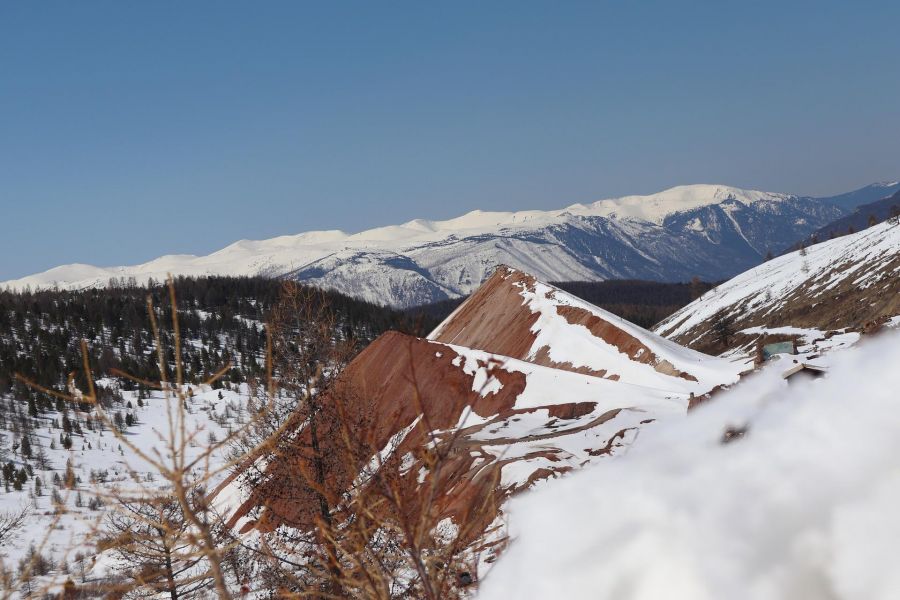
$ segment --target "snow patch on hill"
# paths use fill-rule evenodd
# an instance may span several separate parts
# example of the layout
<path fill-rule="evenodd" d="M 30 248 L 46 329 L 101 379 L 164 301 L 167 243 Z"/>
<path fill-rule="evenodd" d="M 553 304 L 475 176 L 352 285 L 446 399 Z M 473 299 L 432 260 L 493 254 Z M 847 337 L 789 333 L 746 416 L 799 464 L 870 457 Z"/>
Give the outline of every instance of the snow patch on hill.
<path fill-rule="evenodd" d="M 539 315 L 531 330 L 537 334 L 531 353 L 533 357 L 541 348 L 549 348 L 549 357 L 557 362 L 587 367 L 596 370 L 606 370 L 619 376 L 619 381 L 648 385 L 664 389 L 674 389 L 704 393 L 717 385 L 736 381 L 740 373 L 749 368 L 748 364 L 738 361 L 730 361 L 697 352 L 641 328 L 603 309 L 581 300 L 556 287 L 537 281 L 533 291 L 523 290 L 522 294 L 530 310 Z M 558 306 L 576 307 L 614 325 L 617 329 L 634 338 L 661 360 L 666 361 L 682 372 L 690 373 L 698 381 L 690 381 L 662 373 L 649 364 L 636 361 L 616 347 L 594 334 L 585 325 L 571 324 L 559 314 Z M 645 352 L 641 349 L 636 357 Z"/>

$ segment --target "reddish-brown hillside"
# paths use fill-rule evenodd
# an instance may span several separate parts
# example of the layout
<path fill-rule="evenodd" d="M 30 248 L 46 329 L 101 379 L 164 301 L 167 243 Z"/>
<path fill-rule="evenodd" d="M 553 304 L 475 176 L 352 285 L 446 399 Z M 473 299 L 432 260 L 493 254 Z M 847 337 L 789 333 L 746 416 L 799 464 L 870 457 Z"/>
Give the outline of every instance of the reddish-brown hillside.
<path fill-rule="evenodd" d="M 552 286 L 538 281 L 529 275 L 502 265 L 480 288 L 431 333 L 430 340 L 478 349 L 550 367 L 643 385 L 651 385 L 703 393 L 712 387 L 705 383 L 709 379 L 719 380 L 721 372 L 732 368 L 724 361 L 688 350 Z"/>

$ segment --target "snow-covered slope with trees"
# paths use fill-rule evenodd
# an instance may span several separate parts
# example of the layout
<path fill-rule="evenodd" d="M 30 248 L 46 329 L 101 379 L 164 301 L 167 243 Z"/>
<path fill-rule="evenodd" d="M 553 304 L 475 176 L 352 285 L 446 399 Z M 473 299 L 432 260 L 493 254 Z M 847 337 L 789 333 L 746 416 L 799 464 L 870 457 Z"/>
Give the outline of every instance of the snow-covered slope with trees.
<path fill-rule="evenodd" d="M 163 279 L 168 275 L 258 275 L 289 276 L 381 304 L 410 306 L 471 293 L 500 263 L 530 272 L 544 281 L 598 280 L 616 278 L 686 281 L 696 276 L 709 280 L 722 280 L 758 263 L 768 251 L 778 251 L 849 211 L 818 199 L 741 189 L 720 185 L 688 185 L 645 196 L 630 196 L 546 211 L 491 212 L 475 211 L 447 221 L 413 220 L 402 225 L 382 227 L 354 234 L 337 231 L 318 231 L 260 241 L 240 241 L 208 256 L 170 255 L 137 266 L 102 268 L 77 263 L 2 284 L 16 289 L 55 286 L 73 289 L 104 285 L 112 278 Z"/>
<path fill-rule="evenodd" d="M 10 450 L 0 444 L 4 460 L 4 488 L 0 489 L 0 515 L 5 516 L 26 510 L 24 525 L 6 536 L 0 549 L 0 564 L 11 570 L 12 581 L 19 577 L 19 597 L 29 597 L 28 592 L 39 593 L 45 586 L 71 579 L 79 584 L 96 578 L 97 537 L 108 537 L 108 515 L 116 506 L 115 490 L 135 485 L 136 479 L 149 488 L 164 485 L 157 470 L 123 445 L 109 429 L 112 425 L 120 429 L 136 447 L 152 456 L 158 451 L 165 456 L 170 432 L 166 404 L 178 401 L 161 393 L 120 390 L 118 381 L 104 380 L 99 384 L 110 393 L 104 393 L 108 421 L 98 418 L 95 410 L 73 410 L 66 406 L 31 417 L 16 412 L 16 401 L 0 399 L 5 404 L 0 423 L 0 440 L 9 441 Z M 188 432 L 198 432 L 197 441 L 186 448 L 191 459 L 198 456 L 215 440 L 225 439 L 229 432 L 249 419 L 246 386 L 217 390 L 198 386 L 187 405 L 185 427 Z M 215 469 L 227 463 L 227 448 L 222 448 L 211 457 Z M 108 567 L 113 571 L 122 567 L 115 556 L 108 556 Z M 29 561 L 36 562 L 27 577 L 21 574 L 28 570 Z M 25 430 L 20 425 L 27 419 L 31 421 Z"/>
<path fill-rule="evenodd" d="M 872 226 L 864 231 L 827 241 L 775 258 L 720 285 L 658 324 L 654 331 L 681 343 L 702 347 L 710 342 L 716 321 L 726 320 L 735 332 L 756 327 L 814 327 L 822 329 L 862 328 L 900 313 L 900 224 L 894 220 Z"/>

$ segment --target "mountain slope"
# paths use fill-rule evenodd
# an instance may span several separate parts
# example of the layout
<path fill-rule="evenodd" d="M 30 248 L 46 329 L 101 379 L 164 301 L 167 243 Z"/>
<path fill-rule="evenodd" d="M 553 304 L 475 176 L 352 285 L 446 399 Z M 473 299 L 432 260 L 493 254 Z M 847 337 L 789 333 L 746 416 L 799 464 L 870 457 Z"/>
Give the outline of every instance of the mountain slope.
<path fill-rule="evenodd" d="M 900 227 L 897 223 L 885 222 L 855 234 L 819 243 L 806 249 L 775 258 L 720 285 L 658 324 L 653 331 L 680 343 L 694 347 L 708 347 L 712 342 L 714 316 L 721 311 L 733 320 L 733 329 L 789 327 L 810 327 L 822 329 L 862 328 L 868 323 L 900 314 Z"/>
<path fill-rule="evenodd" d="M 240 241 L 208 256 L 165 256 L 139 266 L 102 268 L 76 264 L 0 284 L 14 288 L 58 286 L 71 289 L 105 285 L 110 278 L 164 279 L 169 273 L 192 276 L 215 275 L 253 275 L 288 276 L 380 304 L 411 306 L 468 294 L 484 281 L 498 264 L 508 264 L 527 271 L 545 281 L 599 280 L 619 278 L 685 282 L 695 276 L 712 281 L 726 278 L 757 264 L 767 251 L 779 249 L 846 213 L 847 209 L 815 199 L 714 185 L 692 185 L 673 188 L 656 194 L 606 200 L 549 211 L 491 212 L 475 211 L 447 221 L 414 220 L 402 225 L 377 228 L 352 235 L 337 231 L 312 232 L 260 241 Z"/>
<path fill-rule="evenodd" d="M 894 181 L 888 182 L 878 182 L 850 192 L 833 196 L 820 198 L 823 201 L 828 202 L 847 209 L 855 209 L 862 205 L 885 198 L 900 191 L 900 182 Z"/>
<path fill-rule="evenodd" d="M 453 496 L 469 485 L 486 495 L 490 490 L 479 487 L 495 481 L 488 473 L 495 472 L 504 487 L 498 501 L 540 479 L 575 468 L 597 456 L 613 455 L 629 441 L 641 421 L 685 413 L 688 403 L 687 394 L 632 385 L 546 367 L 460 347 L 389 333 L 372 343 L 347 367 L 335 395 L 352 399 L 345 413 L 377 415 L 364 429 L 353 433 L 369 445 L 354 471 L 339 466 L 328 472 L 328 493 L 340 493 L 354 481 L 371 456 L 381 456 L 383 460 L 407 456 L 402 472 L 405 486 L 428 488 L 433 482 L 418 477 L 423 468 L 422 449 L 451 437 L 454 450 L 441 472 L 454 477 L 437 482 L 437 494 L 447 509 L 436 520 L 455 516 Z M 315 491 L 295 484 L 302 479 L 285 451 L 283 459 L 271 461 L 262 480 L 237 492 L 219 492 L 234 504 L 218 506 L 228 511 L 230 525 L 245 532 L 255 529 L 269 531 L 283 524 L 300 529 L 315 524 Z M 321 451 L 330 456 L 341 456 L 343 451 L 340 435 L 321 439 Z M 488 526 L 495 513 L 485 509 L 483 526 Z M 240 479 L 229 484 L 241 486 Z"/>
<path fill-rule="evenodd" d="M 850 233 L 863 230 L 870 225 L 870 219 L 874 217 L 876 222 L 880 222 L 900 213 L 900 191 L 890 196 L 857 206 L 852 213 L 827 224 L 814 232 L 804 240 L 792 246 L 789 250 L 797 250 L 803 245 L 808 246 L 822 240 L 831 239 Z"/>

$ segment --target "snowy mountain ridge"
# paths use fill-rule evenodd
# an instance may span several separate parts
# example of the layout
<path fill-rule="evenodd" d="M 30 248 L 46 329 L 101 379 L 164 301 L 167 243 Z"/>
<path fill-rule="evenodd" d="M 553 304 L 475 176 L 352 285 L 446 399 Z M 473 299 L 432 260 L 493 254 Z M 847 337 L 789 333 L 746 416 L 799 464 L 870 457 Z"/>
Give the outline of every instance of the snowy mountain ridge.
<path fill-rule="evenodd" d="M 444 222 L 419 219 L 351 234 L 336 230 L 308 232 L 259 241 L 241 240 L 207 256 L 167 255 L 140 265 L 103 268 L 79 263 L 60 267 L 0 285 L 14 289 L 55 287 L 77 289 L 106 285 L 111 278 L 163 279 L 169 274 L 192 276 L 223 275 L 259 275 L 288 276 L 381 304 L 407 307 L 471 293 L 500 263 L 523 269 L 546 281 L 634 278 L 657 280 L 686 280 L 696 276 L 714 280 L 731 276 L 757 263 L 768 250 L 779 250 L 847 211 L 833 204 L 810 198 L 716 185 L 687 185 L 644 196 L 630 196 L 546 211 L 487 212 L 477 210 Z"/>

